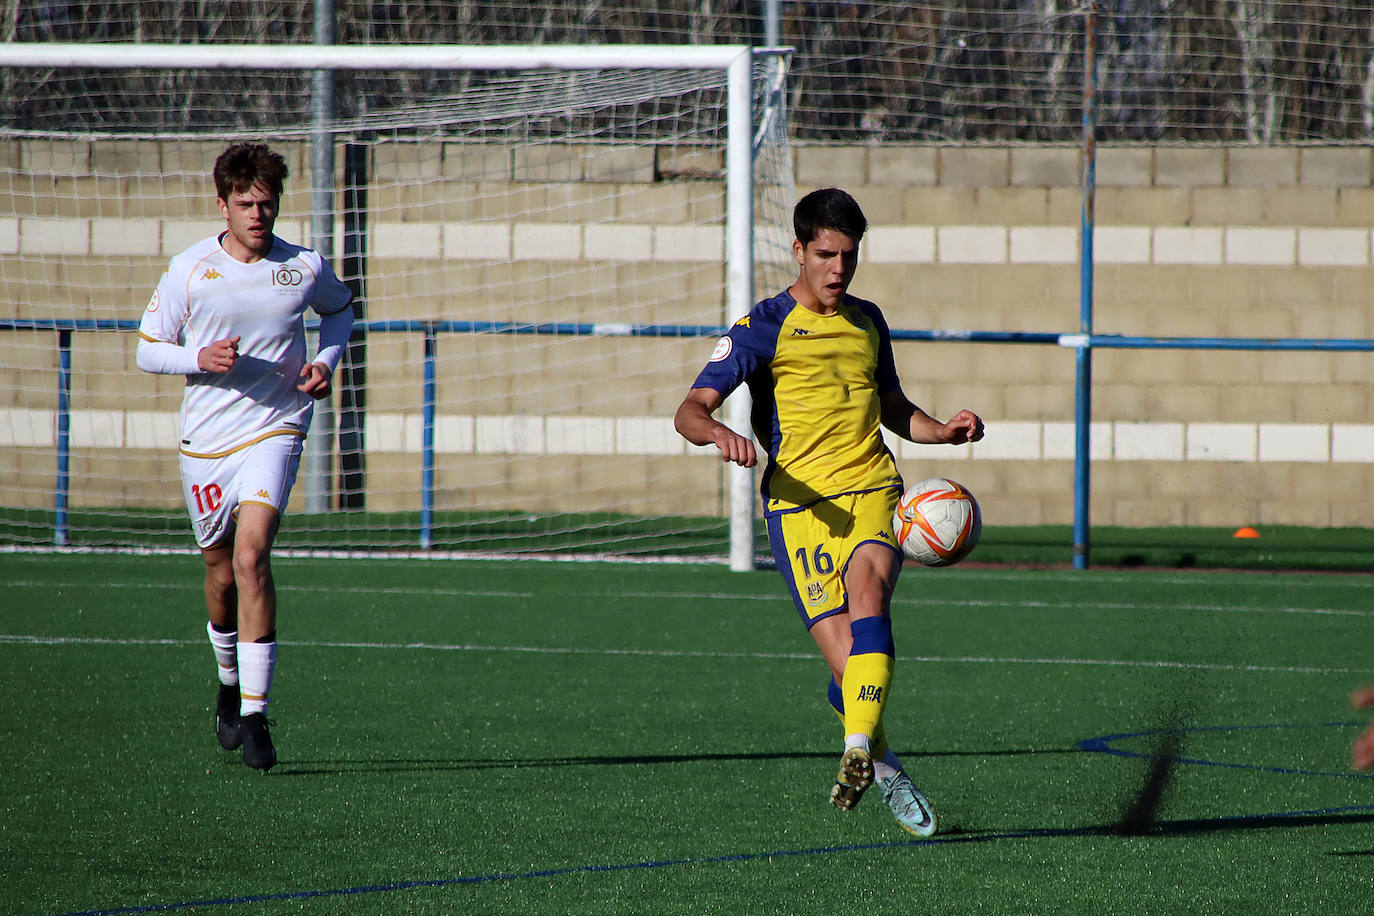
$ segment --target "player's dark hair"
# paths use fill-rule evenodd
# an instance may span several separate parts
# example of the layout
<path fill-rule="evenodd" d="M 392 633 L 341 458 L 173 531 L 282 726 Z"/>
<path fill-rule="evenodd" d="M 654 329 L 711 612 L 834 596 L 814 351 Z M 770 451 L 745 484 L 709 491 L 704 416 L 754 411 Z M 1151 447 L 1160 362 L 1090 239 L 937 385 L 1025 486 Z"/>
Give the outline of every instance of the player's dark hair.
<path fill-rule="evenodd" d="M 218 198 L 227 201 L 232 193 L 245 192 L 258 185 L 262 185 L 276 198 L 280 198 L 289 169 L 282 155 L 271 150 L 266 144 L 241 142 L 230 145 L 216 160 L 213 171 L 213 177 Z"/>
<path fill-rule="evenodd" d="M 827 229 L 839 232 L 851 238 L 856 244 L 860 242 L 867 228 L 867 221 L 857 201 L 845 191 L 834 188 L 814 190 L 802 197 L 794 208 L 793 219 L 796 239 L 805 245 L 813 241 L 821 231 Z"/>

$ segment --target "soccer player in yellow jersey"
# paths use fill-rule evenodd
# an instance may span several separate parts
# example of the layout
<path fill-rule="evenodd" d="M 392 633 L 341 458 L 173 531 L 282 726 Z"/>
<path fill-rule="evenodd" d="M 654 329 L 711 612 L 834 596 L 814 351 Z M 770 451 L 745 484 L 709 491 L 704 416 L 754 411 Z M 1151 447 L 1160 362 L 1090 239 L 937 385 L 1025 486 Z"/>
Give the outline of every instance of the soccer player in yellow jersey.
<path fill-rule="evenodd" d="M 768 454 L 761 487 L 770 546 L 799 613 L 830 669 L 829 700 L 843 722 L 845 748 L 830 801 L 843 810 L 851 810 L 876 777 L 901 827 L 921 837 L 936 832 L 936 815 L 889 746 L 881 725 L 895 663 L 889 603 L 903 562 L 890 522 L 903 485 L 893 457 L 882 438 L 879 425 L 912 442 L 962 444 L 983 438 L 983 422 L 967 409 L 940 423 L 908 399 L 900 387 L 887 326 L 877 305 L 848 294 L 868 221 L 856 201 L 841 189 L 822 189 L 803 196 L 793 211 L 798 279 L 787 290 L 760 302 L 722 338 L 676 413 L 675 429 L 694 445 L 716 445 L 723 460 L 751 468 L 758 462 L 754 441 L 715 419 L 713 414 L 738 385 L 746 384 L 751 394 L 753 435 Z"/>
<path fill-rule="evenodd" d="M 179 462 L 185 499 L 205 565 L 204 591 L 208 612 L 208 635 L 218 663 L 217 737 L 224 749 L 243 747 L 244 763 L 265 772 L 278 761 L 265 716 L 276 665 L 276 595 L 269 554 L 293 485 L 316 400 L 326 397 L 352 327 L 351 293 L 317 252 L 284 241 L 272 234 L 288 169 L 283 157 L 263 144 L 235 143 L 218 156 L 213 171 L 218 207 L 227 227 L 172 258 L 140 320 L 137 364 L 147 372 L 186 376 L 180 424 Z M 308 310 L 320 315 L 319 350 L 308 360 L 304 321 Z"/>

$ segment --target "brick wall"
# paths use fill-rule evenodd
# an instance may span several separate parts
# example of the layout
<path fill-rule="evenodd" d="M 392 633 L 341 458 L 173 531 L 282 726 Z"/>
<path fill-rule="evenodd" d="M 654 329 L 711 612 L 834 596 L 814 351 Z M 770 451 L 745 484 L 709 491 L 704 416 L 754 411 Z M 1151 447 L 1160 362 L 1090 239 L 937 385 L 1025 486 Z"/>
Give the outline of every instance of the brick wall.
<path fill-rule="evenodd" d="M 537 159 L 430 144 L 379 161 L 368 318 L 468 318 L 478 313 L 453 292 L 477 277 L 506 276 L 510 303 L 529 319 L 596 321 L 610 305 L 617 320 L 714 324 L 720 320 L 721 187 L 706 175 L 719 163 L 695 154 L 567 150 Z M 1094 311 L 1098 333 L 1187 337 L 1371 337 L 1373 186 L 1369 148 L 1104 148 L 1097 162 Z M 1100 349 L 1094 356 L 1093 522 L 1106 525 L 1245 524 L 1363 525 L 1374 513 L 1374 420 L 1370 419 L 1369 353 Z M 823 147 L 795 149 L 797 190 L 837 184 L 856 194 L 871 220 L 855 292 L 881 303 L 893 328 L 1076 332 L 1080 323 L 1079 156 L 1076 148 Z M 136 317 L 168 256 L 218 226 L 205 173 L 219 146 L 166 149 L 148 143 L 8 145 L 0 146 L 0 304 L 15 317 Z M 683 508 L 657 487 L 669 475 L 708 492 L 717 478 L 712 462 L 676 439 L 667 420 L 711 342 L 618 342 L 549 363 L 543 411 L 534 415 L 517 390 L 492 388 L 442 404 L 441 506 L 483 501 L 491 491 L 544 493 L 482 458 L 517 448 L 512 425 L 539 430 L 540 458 L 525 463 L 568 478 L 563 499 L 577 503 L 579 490 L 634 507 Z M 957 477 L 979 493 L 989 524 L 1069 523 L 1072 509 L 1073 350 L 1041 345 L 899 342 L 897 360 L 907 394 L 937 415 L 969 406 L 989 422 L 986 442 L 959 449 L 897 446 L 908 479 L 939 473 Z M 133 340 L 78 334 L 77 364 L 101 373 L 76 376 L 81 458 L 137 461 L 173 476 L 164 429 L 180 398 L 177 380 L 144 377 L 133 364 Z M 51 473 L 43 425 L 56 400 L 49 387 L 25 382 L 53 371 L 53 353 L 1 337 L 0 489 L 12 500 L 37 500 Z M 408 508 L 415 472 L 416 340 L 373 340 L 370 460 L 379 492 L 375 508 Z M 279 235 L 304 240 L 308 232 L 308 161 L 297 148 Z M 518 378 L 527 367 L 497 339 L 458 346 L 492 378 Z M 628 366 L 634 398 L 604 396 L 577 374 L 613 357 Z M 124 482 L 85 490 L 78 500 L 100 505 L 116 485 L 130 502 L 176 505 L 176 493 Z M 467 361 L 441 362 L 441 388 L 464 390 Z M 593 296 L 566 279 L 568 263 L 602 273 Z M 716 512 L 715 494 L 701 492 L 690 510 Z M 664 264 L 691 268 L 665 285 Z M 536 198 L 550 216 L 525 217 Z"/>

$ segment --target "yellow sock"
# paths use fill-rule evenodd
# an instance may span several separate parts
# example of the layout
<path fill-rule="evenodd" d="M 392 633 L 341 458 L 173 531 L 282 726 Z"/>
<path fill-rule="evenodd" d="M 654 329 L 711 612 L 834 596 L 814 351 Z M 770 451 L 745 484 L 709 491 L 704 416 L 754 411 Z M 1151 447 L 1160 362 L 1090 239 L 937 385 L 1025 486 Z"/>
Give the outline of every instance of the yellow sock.
<path fill-rule="evenodd" d="M 894 668 L 893 656 L 876 652 L 850 656 L 847 661 L 842 686 L 844 697 L 844 727 L 847 737 L 860 734 L 868 736 L 871 747 L 880 726 L 882 713 L 885 706 Z"/>
<path fill-rule="evenodd" d="M 883 725 L 880 721 L 873 735 L 870 750 L 872 758 L 877 761 L 885 757 L 890 748 L 885 733 Z M 828 698 L 831 706 L 842 726 L 845 722 L 841 689 L 831 678 L 828 687 Z"/>

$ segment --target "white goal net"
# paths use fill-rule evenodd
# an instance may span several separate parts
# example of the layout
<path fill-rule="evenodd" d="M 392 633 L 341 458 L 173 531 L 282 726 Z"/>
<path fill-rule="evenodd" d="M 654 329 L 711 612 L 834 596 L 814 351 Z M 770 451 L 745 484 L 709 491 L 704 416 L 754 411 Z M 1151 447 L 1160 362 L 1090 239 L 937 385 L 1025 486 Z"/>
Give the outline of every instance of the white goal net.
<path fill-rule="evenodd" d="M 413 48 L 7 45 L 0 58 L 0 547 L 191 547 L 175 462 L 181 378 L 145 375 L 133 363 L 138 319 L 169 257 L 222 227 L 209 174 L 216 155 L 234 139 L 264 140 L 287 155 L 291 170 L 276 231 L 282 238 L 319 248 L 356 292 L 355 334 L 328 410 L 319 412 L 278 544 L 305 549 L 721 555 L 727 551 L 733 483 L 718 461 L 675 435 L 671 415 L 711 349 L 715 334 L 761 295 L 790 282 L 792 182 L 781 87 L 786 57 L 742 48 Z"/>

